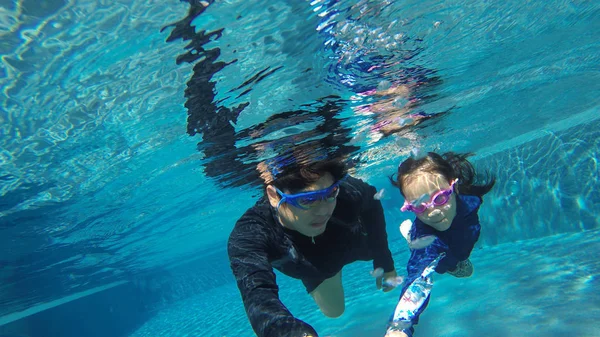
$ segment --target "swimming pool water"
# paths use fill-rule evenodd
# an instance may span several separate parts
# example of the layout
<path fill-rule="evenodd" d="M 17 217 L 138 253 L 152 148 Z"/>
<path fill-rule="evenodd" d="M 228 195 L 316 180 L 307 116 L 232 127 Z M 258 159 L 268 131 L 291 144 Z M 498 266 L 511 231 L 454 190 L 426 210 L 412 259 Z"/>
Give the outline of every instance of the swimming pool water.
<path fill-rule="evenodd" d="M 30 317 L 59 310 L 67 300 L 90 311 L 89 317 L 104 317 L 104 308 L 84 305 L 95 288 L 117 283 L 132 289 L 144 313 L 113 334 L 141 336 L 159 331 L 166 336 L 194 335 L 203 326 L 206 335 L 252 335 L 229 271 L 223 245 L 235 221 L 261 193 L 256 180 L 256 164 L 292 144 L 329 138 L 337 151 L 357 163 L 354 174 L 391 193 L 383 202 L 399 270 L 406 252 L 395 227 L 405 217 L 397 209 L 401 199 L 385 179 L 413 149 L 473 151 L 478 166 L 489 168 L 499 179 L 480 213 L 484 227 L 477 258 L 485 270 L 463 285 L 442 277 L 439 286 L 458 295 L 436 297 L 419 327 L 419 335 L 475 335 L 485 326 L 515 337 L 534 328 L 551 335 L 594 336 L 592 316 L 598 266 L 578 253 L 596 249 L 600 209 L 598 190 L 600 79 L 598 72 L 600 5 L 592 1 L 503 2 L 451 1 L 207 1 L 208 8 L 197 1 L 80 1 L 19 1 L 0 4 L 0 89 L 0 330 L 38 337 Z M 286 305 L 330 335 L 379 334 L 381 324 L 391 312 L 396 295 L 380 295 L 368 289 L 369 279 L 359 265 L 348 267 L 348 311 L 340 321 L 321 318 L 298 282 L 281 276 Z M 411 113 L 425 113 L 429 118 L 388 136 L 370 130 L 393 117 L 361 111 L 362 105 L 386 102 L 377 98 L 356 95 L 364 90 L 389 87 L 397 80 L 414 86 L 412 97 L 392 101 L 397 109 L 413 103 Z M 539 258 L 544 266 L 527 279 L 508 277 L 536 264 L 534 257 L 518 255 L 522 251 L 536 252 L 549 246 L 562 254 Z M 489 285 L 508 291 L 529 290 L 527 302 L 494 298 L 481 293 Z M 436 324 L 432 312 L 458 323 L 454 330 Z M 565 314 L 553 305 L 562 301 L 586 309 Z M 509 267 L 502 263 L 503 248 L 517 256 Z M 573 290 L 564 299 L 548 292 L 563 287 Z M 85 327 L 71 323 L 75 336 Z M 206 305 L 210 298 L 228 305 Z M 55 318 L 68 328 L 68 317 Z"/>

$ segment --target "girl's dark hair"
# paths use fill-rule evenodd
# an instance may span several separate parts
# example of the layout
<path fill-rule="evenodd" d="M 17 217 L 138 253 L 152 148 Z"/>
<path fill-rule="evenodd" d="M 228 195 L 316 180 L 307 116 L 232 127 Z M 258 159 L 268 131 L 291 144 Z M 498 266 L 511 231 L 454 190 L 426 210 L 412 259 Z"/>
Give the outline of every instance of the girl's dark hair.
<path fill-rule="evenodd" d="M 335 182 L 341 179 L 347 174 L 347 167 L 341 160 L 335 159 L 330 159 L 328 160 L 318 161 L 310 163 L 296 163 L 286 166 L 280 174 L 270 183 L 281 190 L 287 190 L 291 193 L 295 193 L 305 188 L 319 180 L 325 173 L 330 173 L 333 177 Z"/>
<path fill-rule="evenodd" d="M 466 158 L 473 155 L 473 153 L 466 153 L 462 154 L 451 152 L 447 152 L 441 155 L 430 151 L 426 156 L 419 158 L 409 158 L 402 162 L 398 168 L 397 176 L 397 180 L 394 180 L 394 175 L 389 177 L 392 184 L 400 189 L 402 195 L 405 186 L 414 179 L 416 173 L 422 173 L 440 174 L 449 182 L 457 178 L 459 179 L 457 188 L 460 193 L 482 197 L 491 190 L 495 183 L 495 177 L 487 171 L 483 172 L 484 176 L 478 175 L 473 166 Z"/>

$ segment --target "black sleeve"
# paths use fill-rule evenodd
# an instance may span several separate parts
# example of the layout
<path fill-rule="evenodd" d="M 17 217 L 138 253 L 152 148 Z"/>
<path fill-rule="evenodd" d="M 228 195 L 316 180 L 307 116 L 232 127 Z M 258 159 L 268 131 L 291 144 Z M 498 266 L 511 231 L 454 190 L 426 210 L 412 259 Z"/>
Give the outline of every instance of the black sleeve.
<path fill-rule="evenodd" d="M 237 282 L 248 318 L 255 332 L 258 337 L 300 337 L 306 334 L 317 336 L 315 330 L 308 324 L 295 318 L 287 309 L 279 299 L 275 275 L 268 259 L 268 237 L 255 222 L 246 220 L 242 218 L 235 227 L 229 238 L 228 245 L 228 253 L 232 270 Z"/>
<path fill-rule="evenodd" d="M 361 181 L 361 189 L 363 200 L 363 212 L 361 216 L 368 235 L 368 242 L 370 250 L 373 252 L 373 268 L 383 268 L 384 272 L 388 272 L 395 270 L 394 263 L 391 252 L 388 245 L 386 225 L 383 208 L 380 201 L 374 198 L 376 191 L 374 187 Z"/>

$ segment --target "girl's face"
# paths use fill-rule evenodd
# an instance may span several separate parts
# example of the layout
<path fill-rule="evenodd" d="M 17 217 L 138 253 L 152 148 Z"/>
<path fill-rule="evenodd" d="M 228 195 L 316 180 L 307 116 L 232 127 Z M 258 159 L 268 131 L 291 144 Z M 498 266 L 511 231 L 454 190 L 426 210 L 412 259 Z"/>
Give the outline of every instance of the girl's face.
<path fill-rule="evenodd" d="M 442 190 L 450 189 L 450 183 L 442 175 L 429 173 L 419 173 L 416 177 L 412 178 L 404 187 L 403 193 L 407 202 L 415 206 L 424 203 L 429 203 L 433 202 L 432 197 Z M 456 214 L 456 193 L 453 192 L 448 200 L 445 204 L 437 206 L 430 205 L 423 213 L 416 213 L 417 217 L 426 224 L 439 231 L 445 231 L 450 228 L 452 222 Z"/>

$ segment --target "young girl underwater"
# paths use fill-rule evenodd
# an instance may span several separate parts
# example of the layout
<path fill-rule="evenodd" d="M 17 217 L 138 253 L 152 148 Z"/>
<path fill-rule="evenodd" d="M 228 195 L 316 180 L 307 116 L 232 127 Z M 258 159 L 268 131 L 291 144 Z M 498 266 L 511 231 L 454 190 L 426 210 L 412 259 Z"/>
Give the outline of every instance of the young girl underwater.
<path fill-rule="evenodd" d="M 388 325 L 386 337 L 399 337 L 412 336 L 414 331 L 413 325 L 418 323 L 419 316 L 428 304 L 432 282 L 430 276 L 434 271 L 441 274 L 447 273 L 456 277 L 470 277 L 474 270 L 469 258 L 471 252 L 480 235 L 480 227 L 478 212 L 483 196 L 491 190 L 495 182 L 495 178 L 486 173 L 484 177 L 477 174 L 473 166 L 467 159 L 472 153 L 462 154 L 448 152 L 441 155 L 431 152 L 419 158 L 412 157 L 399 164 L 396 181 L 393 176 L 389 178 L 394 186 L 398 187 L 405 200 L 401 210 L 415 213 L 416 217 L 415 221 L 407 220 L 402 223 L 400 230 L 407 241 L 411 250 L 411 255 L 407 265 L 408 275 L 404 283 L 401 297 Z"/>

